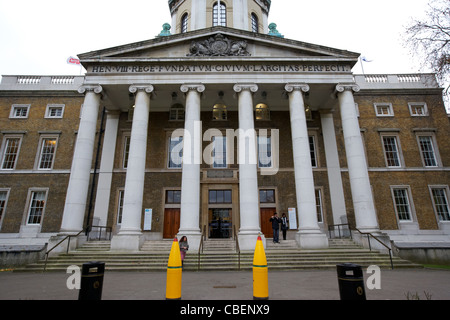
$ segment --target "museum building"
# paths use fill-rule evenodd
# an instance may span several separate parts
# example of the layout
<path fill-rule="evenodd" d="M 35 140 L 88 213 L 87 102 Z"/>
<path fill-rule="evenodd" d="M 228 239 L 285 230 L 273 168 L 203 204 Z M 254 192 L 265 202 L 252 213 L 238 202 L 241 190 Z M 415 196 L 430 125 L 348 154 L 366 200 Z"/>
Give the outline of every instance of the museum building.
<path fill-rule="evenodd" d="M 267 240 L 273 237 L 270 216 L 285 213 L 289 219 L 288 239 L 295 239 L 300 248 L 316 249 L 328 247 L 328 238 L 338 231 L 337 225 L 346 224 L 352 229 L 377 235 L 387 243 L 401 247 L 444 248 L 450 245 L 450 127 L 440 88 L 434 74 L 394 74 L 358 75 L 351 72 L 361 54 L 284 38 L 268 20 L 271 0 L 169 0 L 172 24 L 165 24 L 160 35 L 153 39 L 77 55 L 87 72 L 84 76 L 49 76 L 3 75 L 0 89 L 0 245 L 43 244 L 69 234 L 79 234 L 80 244 L 85 238 L 84 230 L 112 227 L 111 251 L 138 251 L 145 240 L 169 239 L 186 234 L 194 251 L 202 239 L 237 237 L 241 250 L 253 250 L 259 233 Z"/>

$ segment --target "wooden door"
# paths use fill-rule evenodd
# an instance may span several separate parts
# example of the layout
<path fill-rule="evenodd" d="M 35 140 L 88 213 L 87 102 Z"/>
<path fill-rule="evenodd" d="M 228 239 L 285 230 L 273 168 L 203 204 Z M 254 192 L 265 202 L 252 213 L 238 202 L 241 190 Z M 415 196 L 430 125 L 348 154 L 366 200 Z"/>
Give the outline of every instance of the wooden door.
<path fill-rule="evenodd" d="M 272 223 L 269 221 L 270 219 L 276 211 L 276 208 L 261 208 L 260 211 L 261 227 L 261 231 L 267 239 L 268 238 L 273 238 L 273 234 Z"/>
<path fill-rule="evenodd" d="M 164 214 L 164 223 L 163 238 L 167 239 L 171 239 L 175 237 L 179 230 L 180 226 L 180 208 L 166 208 Z"/>

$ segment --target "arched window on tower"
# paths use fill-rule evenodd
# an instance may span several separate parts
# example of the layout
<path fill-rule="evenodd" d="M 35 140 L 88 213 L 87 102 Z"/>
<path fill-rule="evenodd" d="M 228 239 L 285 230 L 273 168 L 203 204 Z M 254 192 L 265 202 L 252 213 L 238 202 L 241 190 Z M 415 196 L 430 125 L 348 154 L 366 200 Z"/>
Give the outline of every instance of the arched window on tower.
<path fill-rule="evenodd" d="M 251 16 L 252 32 L 258 33 L 259 31 L 259 23 L 257 15 L 254 13 L 252 13 Z"/>
<path fill-rule="evenodd" d="M 227 25 L 226 12 L 226 8 L 225 4 L 221 2 L 220 5 L 220 14 L 219 11 L 219 7 L 217 2 L 216 2 L 213 7 L 213 26 L 225 26 Z"/>
<path fill-rule="evenodd" d="M 188 13 L 186 13 L 182 16 L 181 21 L 181 33 L 185 33 L 188 32 Z"/>

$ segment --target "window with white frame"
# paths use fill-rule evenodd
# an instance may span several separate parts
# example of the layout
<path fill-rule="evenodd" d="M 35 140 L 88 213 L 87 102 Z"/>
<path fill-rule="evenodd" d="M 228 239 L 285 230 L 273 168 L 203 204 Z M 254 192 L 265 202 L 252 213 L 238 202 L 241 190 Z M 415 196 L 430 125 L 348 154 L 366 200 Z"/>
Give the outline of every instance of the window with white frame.
<path fill-rule="evenodd" d="M 423 102 L 410 102 L 412 103 L 408 103 L 408 105 L 410 112 L 411 116 L 419 117 L 422 116 L 428 116 L 428 111 L 427 104 Z"/>
<path fill-rule="evenodd" d="M 252 28 L 252 32 L 258 33 L 259 31 L 259 21 L 257 15 L 254 13 L 252 13 L 251 16 L 251 22 Z"/>
<path fill-rule="evenodd" d="M 421 153 L 421 156 L 425 167 L 437 167 L 438 163 L 434 145 L 433 136 L 423 135 L 419 135 L 418 138 L 419 145 Z"/>
<path fill-rule="evenodd" d="M 48 104 L 46 108 L 45 118 L 63 118 L 64 111 L 65 105 L 63 104 Z"/>
<path fill-rule="evenodd" d="M 28 213 L 27 224 L 32 225 L 41 224 L 46 204 L 46 199 L 47 191 L 33 191 L 31 192 L 30 203 Z"/>
<path fill-rule="evenodd" d="M 9 190 L 3 190 L 5 189 L 1 190 L 0 191 L 0 226 L 1 228 L 2 220 L 3 218 L 6 210 L 7 200 L 8 200 Z"/>
<path fill-rule="evenodd" d="M 398 219 L 400 222 L 405 221 L 412 221 L 412 213 L 410 201 L 408 188 L 393 188 L 392 190 L 394 201 L 396 211 Z"/>
<path fill-rule="evenodd" d="M 168 148 L 168 168 L 178 169 L 182 168 L 183 146 L 183 137 L 171 137 L 173 136 L 169 137 Z"/>
<path fill-rule="evenodd" d="M 28 117 L 30 106 L 29 104 L 13 104 L 11 108 L 10 117 L 11 118 L 20 119 L 24 119 L 28 118 Z"/>
<path fill-rule="evenodd" d="M 38 165 L 38 169 L 43 170 L 51 170 L 53 167 L 56 152 L 57 142 L 58 139 L 55 137 L 42 137 L 39 152 Z"/>
<path fill-rule="evenodd" d="M 128 134 L 124 136 L 123 151 L 123 158 L 122 165 L 123 169 L 127 169 L 128 167 L 128 161 L 129 157 L 130 145 L 131 138 L 130 134 Z"/>
<path fill-rule="evenodd" d="M 323 213 L 322 196 L 322 192 L 320 188 L 316 188 L 318 189 L 315 189 L 316 206 L 317 218 L 319 223 L 322 223 L 323 221 Z"/>
<path fill-rule="evenodd" d="M 220 136 L 214 136 L 216 137 L 212 137 L 213 141 L 213 148 L 212 152 L 213 162 L 213 168 L 226 168 L 227 166 L 227 152 L 226 147 L 227 149 L 226 137 Z"/>
<path fill-rule="evenodd" d="M 376 103 L 374 104 L 376 115 L 380 117 L 394 116 L 394 112 L 393 107 L 391 103 Z"/>
<path fill-rule="evenodd" d="M 219 11 L 219 6 L 217 2 L 216 2 L 213 7 L 213 26 L 225 26 L 227 25 L 226 12 L 226 7 L 224 3 L 222 1 L 220 4 L 220 9 Z M 219 19 L 219 15 L 220 17 L 220 22 Z M 220 14 L 219 12 L 220 10 Z"/>
<path fill-rule="evenodd" d="M 14 170 L 16 165 L 19 154 L 21 142 L 21 137 L 17 136 L 5 136 L 3 142 L 2 147 L 1 170 Z"/>
<path fill-rule="evenodd" d="M 272 150 L 271 137 L 265 136 L 258 136 L 258 167 L 261 168 L 271 168 L 272 166 Z"/>
<path fill-rule="evenodd" d="M 311 160 L 311 164 L 313 168 L 317 168 L 318 164 L 317 161 L 317 157 L 315 140 L 315 136 L 311 135 L 309 137 L 309 143 Z"/>
<path fill-rule="evenodd" d="M 181 33 L 185 33 L 188 32 L 188 14 L 186 13 L 182 16 L 181 21 Z"/>
<path fill-rule="evenodd" d="M 123 213 L 124 201 L 124 196 L 125 192 L 122 188 L 120 191 L 119 189 L 118 200 L 118 207 L 117 220 L 117 224 L 121 226 Z"/>
<path fill-rule="evenodd" d="M 396 136 L 382 136 L 385 158 L 387 167 L 401 167 L 400 151 L 399 150 L 398 137 Z"/>
<path fill-rule="evenodd" d="M 448 189 L 443 187 L 433 187 L 431 188 L 432 198 L 433 202 L 435 211 L 439 221 L 450 221 L 450 211 L 448 199 Z"/>

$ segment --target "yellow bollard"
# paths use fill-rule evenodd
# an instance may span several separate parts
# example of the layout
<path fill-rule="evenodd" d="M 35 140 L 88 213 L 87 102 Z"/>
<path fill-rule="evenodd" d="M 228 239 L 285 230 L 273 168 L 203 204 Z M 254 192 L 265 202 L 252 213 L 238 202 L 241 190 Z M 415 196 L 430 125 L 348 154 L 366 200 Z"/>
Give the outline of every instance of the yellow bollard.
<path fill-rule="evenodd" d="M 261 236 L 258 236 L 254 254 L 253 267 L 253 300 L 269 300 L 268 277 L 268 270 L 267 261 L 262 241 Z"/>
<path fill-rule="evenodd" d="M 182 267 L 180 251 L 178 240 L 175 236 L 175 238 L 172 245 L 168 262 L 167 270 L 166 291 L 166 300 L 181 300 L 182 276 Z"/>

